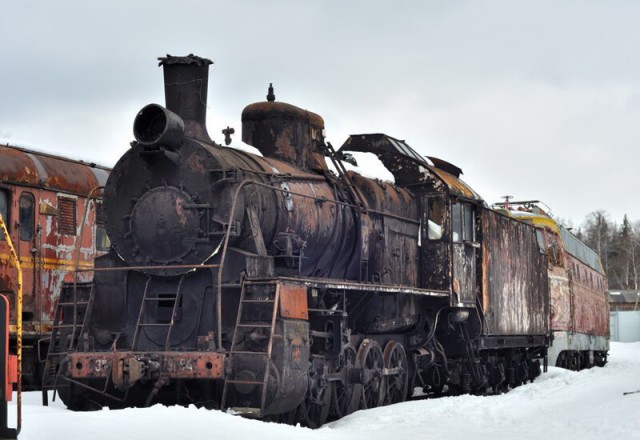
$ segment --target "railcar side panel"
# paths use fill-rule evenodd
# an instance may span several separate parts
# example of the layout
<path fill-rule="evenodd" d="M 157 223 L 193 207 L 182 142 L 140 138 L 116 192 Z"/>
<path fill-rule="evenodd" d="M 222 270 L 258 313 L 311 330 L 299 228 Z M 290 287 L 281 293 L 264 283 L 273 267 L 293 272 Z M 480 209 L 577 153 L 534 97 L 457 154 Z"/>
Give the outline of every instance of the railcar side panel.
<path fill-rule="evenodd" d="M 577 266 L 579 274 L 573 274 L 571 287 L 572 293 L 571 301 L 572 305 L 571 309 L 573 313 L 571 325 L 571 330 L 577 333 L 582 333 L 597 336 L 609 336 L 609 317 L 608 298 L 606 293 L 606 289 L 598 288 L 604 284 L 604 277 L 599 273 L 580 262 L 572 258 L 575 262 L 573 266 Z"/>

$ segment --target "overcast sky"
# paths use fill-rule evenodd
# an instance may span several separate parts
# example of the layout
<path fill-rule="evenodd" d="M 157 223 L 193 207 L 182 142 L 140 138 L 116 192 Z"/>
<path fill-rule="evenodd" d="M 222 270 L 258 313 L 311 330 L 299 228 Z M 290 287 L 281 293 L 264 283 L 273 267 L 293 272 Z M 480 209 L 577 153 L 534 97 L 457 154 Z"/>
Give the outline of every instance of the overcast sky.
<path fill-rule="evenodd" d="M 209 86 L 208 131 L 217 142 L 224 141 L 220 130 L 228 125 L 236 128 L 235 144 L 240 142 L 240 113 L 248 103 L 265 100 L 268 83 L 273 81 L 277 98 L 323 115 L 329 142 L 340 147 L 350 133 L 382 132 L 404 140 L 421 154 L 442 158 L 464 169 L 463 179 L 490 203 L 507 194 L 520 199 L 542 199 L 552 208 L 554 214 L 579 224 L 589 212 L 603 208 L 619 223 L 626 212 L 633 219 L 640 219 L 640 123 L 640 1 L 265 1 L 166 1 L 160 0 L 116 2 L 56 1 L 0 0 L 0 141 L 111 165 L 129 147 L 135 113 L 149 102 L 164 103 L 162 70 L 157 67 L 157 56 L 196 54 L 213 60 Z"/>

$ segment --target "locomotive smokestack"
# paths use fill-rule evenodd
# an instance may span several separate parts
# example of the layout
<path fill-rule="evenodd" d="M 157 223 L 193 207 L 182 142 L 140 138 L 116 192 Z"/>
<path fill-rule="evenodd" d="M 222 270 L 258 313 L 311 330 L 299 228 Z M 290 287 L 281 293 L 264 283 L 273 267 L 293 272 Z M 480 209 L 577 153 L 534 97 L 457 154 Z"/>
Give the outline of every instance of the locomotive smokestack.
<path fill-rule="evenodd" d="M 165 94 L 166 106 L 168 110 L 180 116 L 184 121 L 185 135 L 202 141 L 211 142 L 206 127 L 206 115 L 209 66 L 213 61 L 190 54 L 184 57 L 168 56 L 159 58 L 159 65 L 163 66 L 164 72 Z"/>

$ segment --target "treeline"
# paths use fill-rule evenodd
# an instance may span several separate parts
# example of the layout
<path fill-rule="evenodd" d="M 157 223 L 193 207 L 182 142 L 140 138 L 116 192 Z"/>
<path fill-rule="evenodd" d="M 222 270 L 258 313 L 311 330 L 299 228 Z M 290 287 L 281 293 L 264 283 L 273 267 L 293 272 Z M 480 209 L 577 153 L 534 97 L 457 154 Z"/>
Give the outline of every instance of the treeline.
<path fill-rule="evenodd" d="M 611 220 L 607 211 L 599 210 L 590 213 L 579 228 L 572 228 L 572 232 L 580 239 L 599 254 L 608 278 L 609 290 L 638 290 L 640 285 L 640 221 L 631 222 L 625 214 L 621 224 Z"/>

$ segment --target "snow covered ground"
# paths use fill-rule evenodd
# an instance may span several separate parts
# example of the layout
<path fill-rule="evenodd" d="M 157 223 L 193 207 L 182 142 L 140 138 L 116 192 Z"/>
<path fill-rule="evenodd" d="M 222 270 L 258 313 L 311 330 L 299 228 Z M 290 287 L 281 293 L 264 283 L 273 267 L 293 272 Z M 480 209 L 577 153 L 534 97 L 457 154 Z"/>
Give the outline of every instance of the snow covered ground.
<path fill-rule="evenodd" d="M 197 439 L 273 439 L 288 440 L 337 439 L 344 440 L 365 439 L 369 440 L 432 439 L 438 438 L 455 439 L 483 438 L 516 440 L 587 439 L 613 439 L 617 440 L 640 439 L 640 393 L 626 395 L 622 393 L 640 391 L 640 343 L 612 343 L 608 366 L 576 373 L 552 367 L 533 383 L 518 388 L 505 395 L 484 397 L 464 396 L 416 401 L 359 412 L 316 430 L 244 419 L 217 411 L 209 411 L 204 409 L 155 406 L 147 409 L 136 409 L 74 413 L 65 409 L 59 400 L 47 407 L 41 407 L 40 392 L 25 393 L 23 407 L 23 428 L 19 438 L 25 440 L 57 440 L 77 435 L 94 440 L 145 438 L 154 440 Z M 9 421 L 14 424 L 16 413 L 11 413 Z"/>

